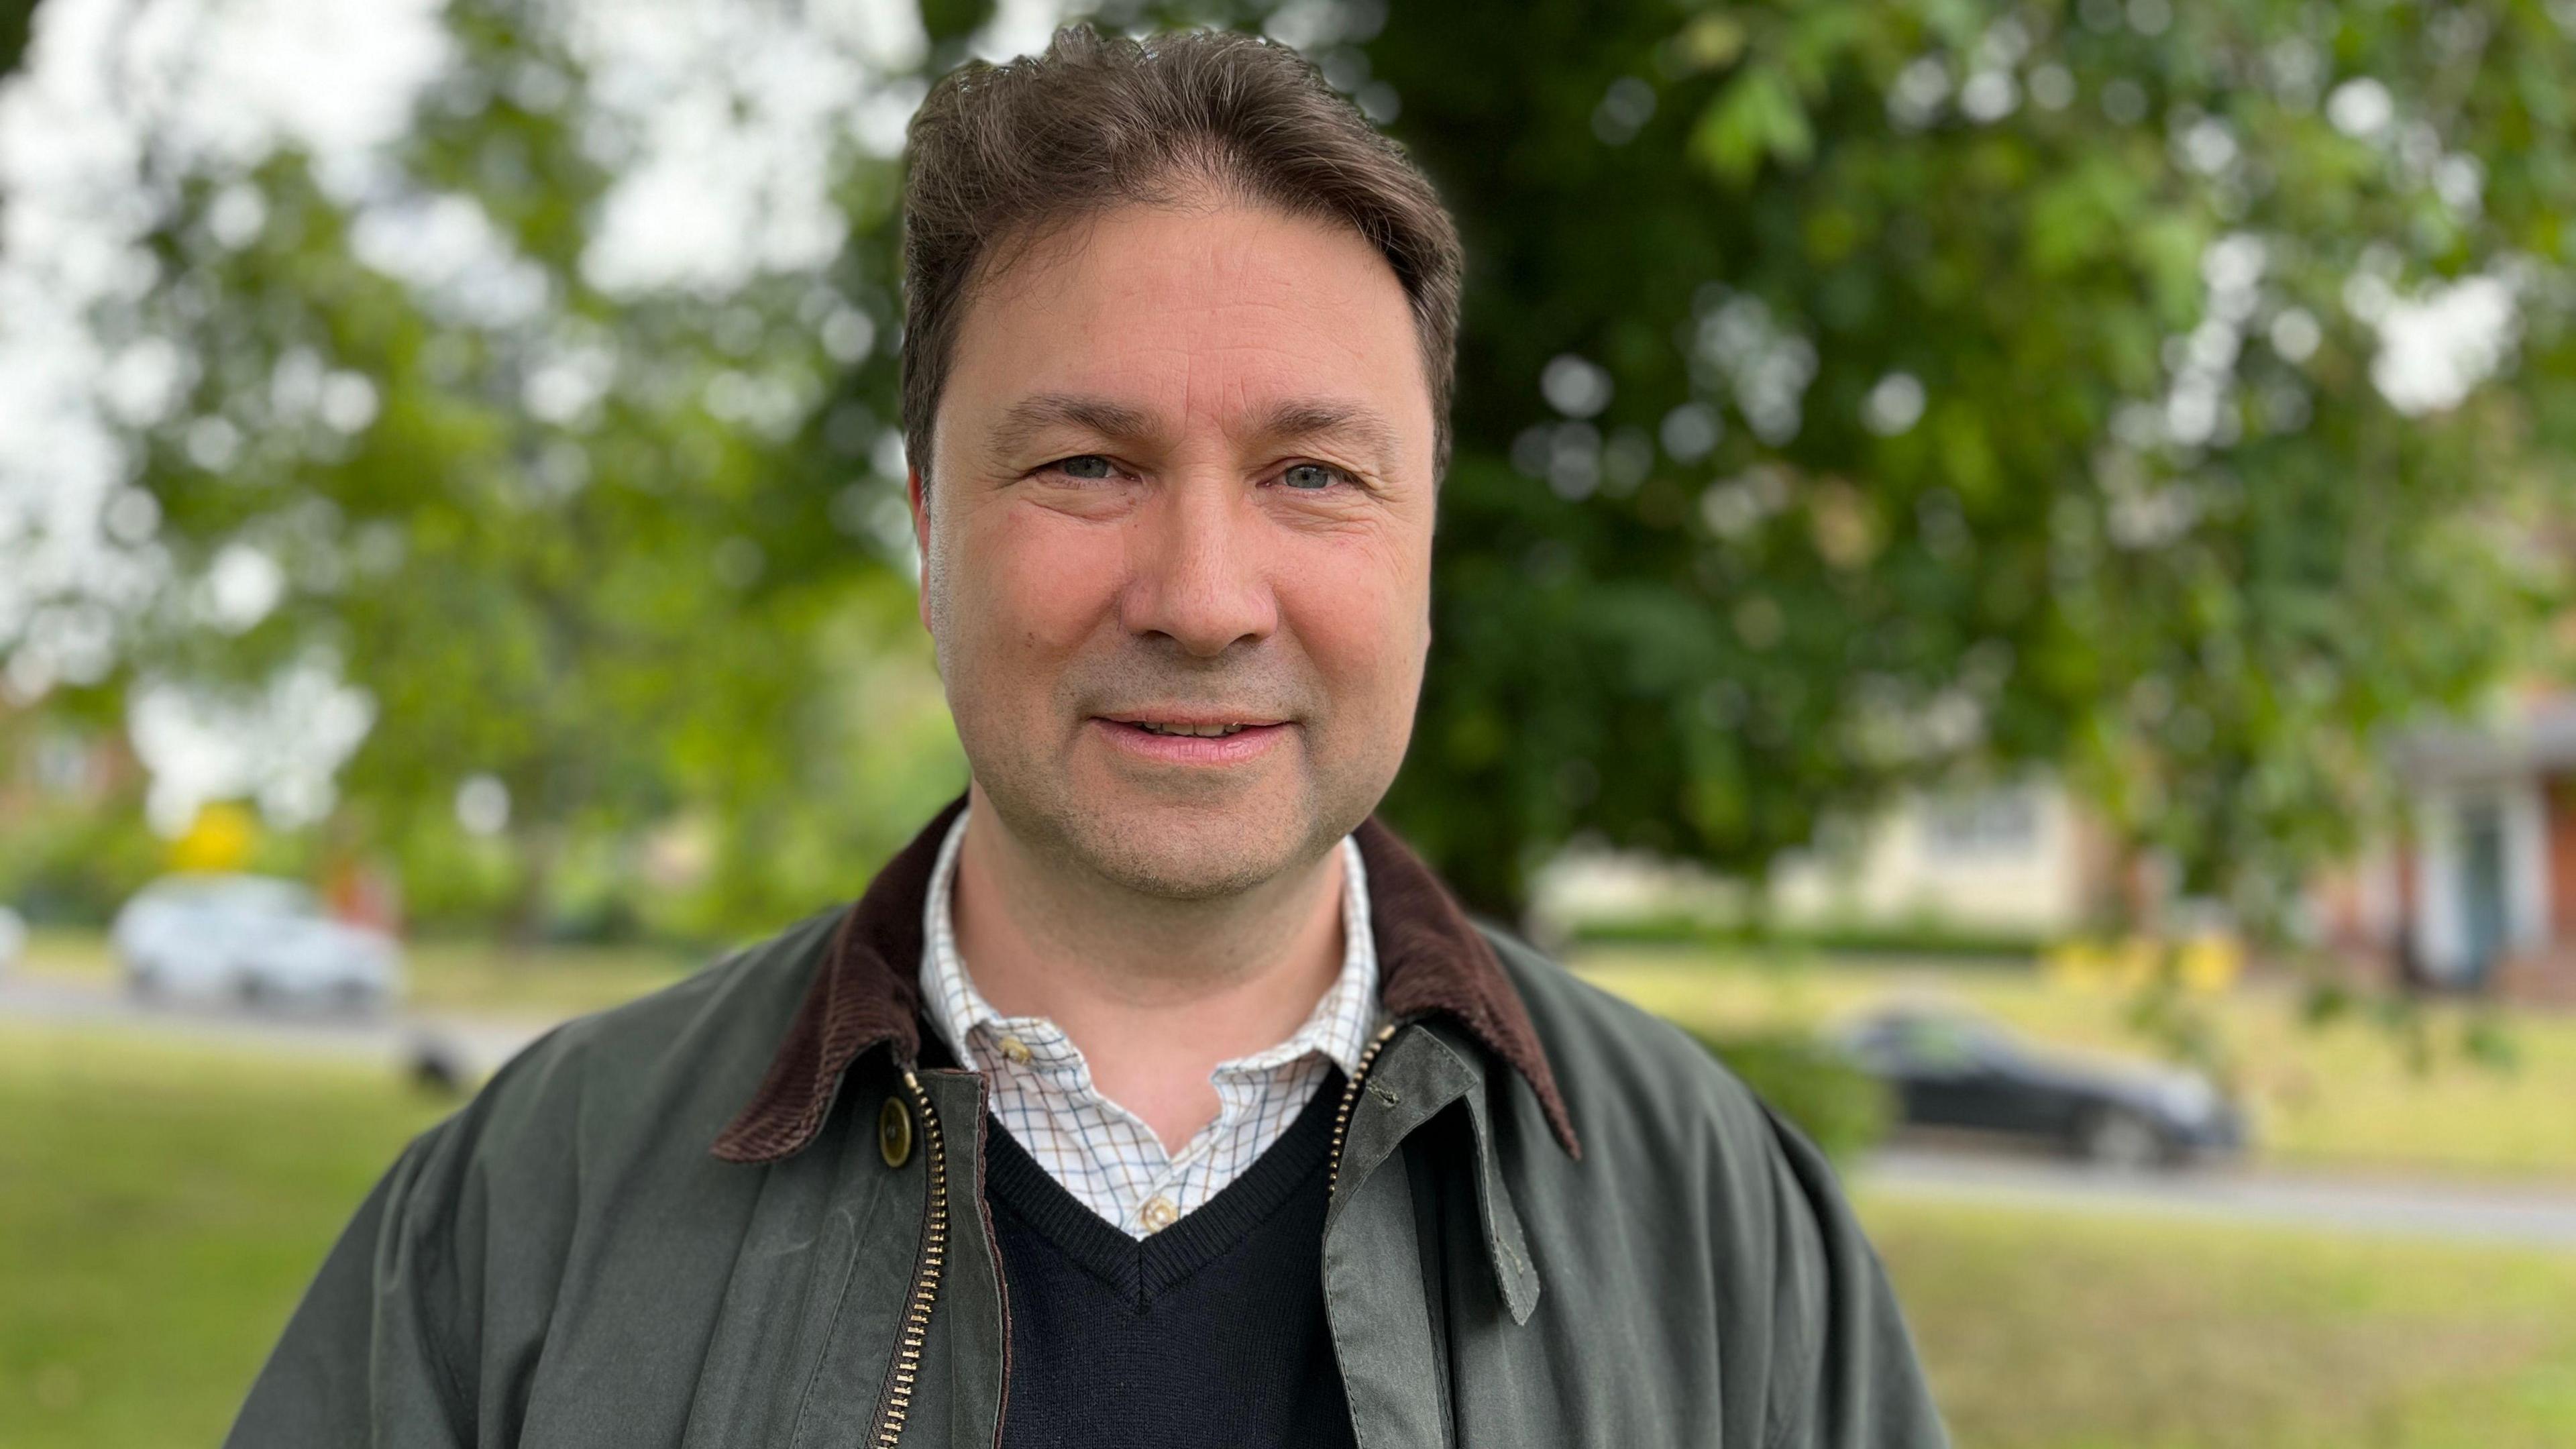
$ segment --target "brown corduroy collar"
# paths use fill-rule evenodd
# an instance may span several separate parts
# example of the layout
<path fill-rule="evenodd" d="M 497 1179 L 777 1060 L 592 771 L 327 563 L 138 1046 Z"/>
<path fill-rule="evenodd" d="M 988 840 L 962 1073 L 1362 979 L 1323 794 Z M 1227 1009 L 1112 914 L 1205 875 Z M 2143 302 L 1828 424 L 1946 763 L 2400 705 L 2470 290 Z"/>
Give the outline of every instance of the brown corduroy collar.
<path fill-rule="evenodd" d="M 818 1135 L 847 1067 L 864 1051 L 888 1043 L 902 1064 L 918 1059 L 923 904 L 942 840 L 965 800 L 951 803 L 881 871 L 843 918 L 758 1090 L 715 1142 L 714 1155 L 740 1164 L 774 1162 L 799 1152 Z M 1491 948 L 1435 876 L 1389 829 L 1372 817 L 1355 832 L 1367 872 L 1382 1005 L 1394 1020 L 1445 1014 L 1527 1080 L 1564 1150 L 1579 1158 L 1579 1144 L 1530 1017 Z"/>

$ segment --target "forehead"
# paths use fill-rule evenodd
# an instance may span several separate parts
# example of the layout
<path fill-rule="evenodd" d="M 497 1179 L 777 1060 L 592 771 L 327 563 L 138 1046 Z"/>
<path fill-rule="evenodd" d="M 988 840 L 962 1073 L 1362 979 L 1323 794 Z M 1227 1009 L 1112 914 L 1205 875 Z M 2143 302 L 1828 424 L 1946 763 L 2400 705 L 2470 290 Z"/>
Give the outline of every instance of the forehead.
<path fill-rule="evenodd" d="M 1286 399 L 1338 394 L 1388 417 L 1427 472 L 1432 430 L 1430 394 L 1408 300 L 1393 270 L 1375 248 L 1347 227 L 1256 206 L 1204 202 L 1185 206 L 1126 207 L 1086 218 L 1001 255 L 965 305 L 940 406 L 942 419 L 1003 409 L 1031 395 L 1066 394 L 1109 398 L 1149 414 L 1164 428 L 1239 431 Z M 941 448 L 957 430 L 941 426 Z"/>

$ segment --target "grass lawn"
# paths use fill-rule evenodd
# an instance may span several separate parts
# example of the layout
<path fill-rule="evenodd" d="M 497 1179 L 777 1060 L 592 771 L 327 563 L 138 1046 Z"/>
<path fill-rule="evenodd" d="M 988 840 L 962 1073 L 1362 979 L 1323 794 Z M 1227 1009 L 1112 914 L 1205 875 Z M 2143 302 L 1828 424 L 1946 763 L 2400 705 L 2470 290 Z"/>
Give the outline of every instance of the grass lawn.
<path fill-rule="evenodd" d="M 0 1440 L 15 1449 L 102 1449 L 213 1444 L 336 1231 L 405 1140 L 449 1109 L 402 1086 L 389 1073 L 324 1062 L 279 1061 L 116 1033 L 0 1023 Z"/>
<path fill-rule="evenodd" d="M 2576 1442 L 2576 1254 L 2480 1248 L 1932 1204 L 1868 1194 L 1860 1202 L 1904 1297 L 1959 1442 L 1974 1449 L 2324 1449 L 2509 1449 Z M 337 1064 L 257 1059 L 232 1049 L 62 1028 L 0 1024 L 0 1438 L 14 1449 L 138 1449 L 213 1443 L 333 1234 L 403 1141 L 446 1109 L 378 1073 Z"/>
<path fill-rule="evenodd" d="M 1904 1303 L 1939 1400 L 1962 1449 L 2557 1449 L 2576 1442 L 2576 1254 L 2307 1233 L 2290 1228 L 2122 1219 L 1864 1196 L 1859 1205 Z"/>
<path fill-rule="evenodd" d="M 2396 1036 L 2357 1018 L 2318 1028 L 2302 1023 L 2293 991 L 2256 982 L 2211 1003 L 2211 1014 L 2238 1067 L 2241 1088 L 2254 1114 L 2259 1148 L 2267 1161 L 2350 1170 L 2428 1171 L 2576 1181 L 2576 1015 L 2527 1013 L 2503 1021 L 2518 1062 L 2503 1072 L 2471 1063 L 2455 1047 L 2469 1020 L 2458 1008 L 2427 1008 L 2422 1019 L 2436 1046 L 2430 1071 L 2415 1071 Z M 2118 988 L 2056 984 L 2033 970 L 1948 963 L 1870 964 L 1711 954 L 1703 950 L 1637 947 L 1589 950 L 1573 963 L 1588 978 L 1686 1026 L 1709 1030 L 1824 1023 L 1878 1001 L 1934 998 L 1964 1004 L 2044 1042 L 2142 1057 L 2148 1050 L 2122 1020 L 2131 998 Z"/>
<path fill-rule="evenodd" d="M 408 1005 L 418 1010 L 558 1019 L 616 1006 L 674 982 L 713 961 L 719 952 L 691 955 L 656 947 L 550 946 L 522 949 L 469 941 L 432 941 L 407 947 Z"/>
<path fill-rule="evenodd" d="M 92 931 L 49 928 L 39 928 L 30 934 L 23 956 L 10 967 L 13 974 L 30 980 L 113 986 L 118 980 L 118 970 L 105 935 Z"/>

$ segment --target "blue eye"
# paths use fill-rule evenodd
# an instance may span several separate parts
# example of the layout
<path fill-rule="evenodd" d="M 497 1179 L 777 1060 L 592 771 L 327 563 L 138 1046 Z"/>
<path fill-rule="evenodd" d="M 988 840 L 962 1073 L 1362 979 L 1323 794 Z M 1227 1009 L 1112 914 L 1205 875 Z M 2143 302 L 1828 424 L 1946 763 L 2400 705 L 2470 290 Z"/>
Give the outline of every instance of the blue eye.
<path fill-rule="evenodd" d="M 1109 460 L 1099 455 L 1082 455 L 1062 460 L 1053 466 L 1057 470 L 1072 478 L 1089 481 L 1105 480 L 1112 475 L 1114 468 Z"/>
<path fill-rule="evenodd" d="M 1340 479 L 1337 470 L 1319 464 L 1305 463 L 1293 465 L 1283 472 L 1280 480 L 1288 487 L 1302 491 L 1312 491 L 1327 488 Z"/>

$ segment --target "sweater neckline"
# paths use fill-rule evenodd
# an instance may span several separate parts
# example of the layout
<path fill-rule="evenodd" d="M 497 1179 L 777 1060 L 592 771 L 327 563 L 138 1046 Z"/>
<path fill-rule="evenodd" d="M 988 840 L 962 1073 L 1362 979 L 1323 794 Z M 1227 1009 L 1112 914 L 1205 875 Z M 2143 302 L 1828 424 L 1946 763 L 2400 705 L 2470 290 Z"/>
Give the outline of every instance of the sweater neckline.
<path fill-rule="evenodd" d="M 1165 1291 L 1235 1249 L 1323 1173 L 1329 1154 L 1332 1122 L 1345 1077 L 1333 1067 L 1288 1130 L 1232 1182 L 1170 1226 L 1139 1240 L 1099 1215 L 1048 1174 L 988 1111 L 985 1125 L 985 1165 L 988 1199 L 1000 1210 L 1008 1212 L 1140 1310 Z"/>

